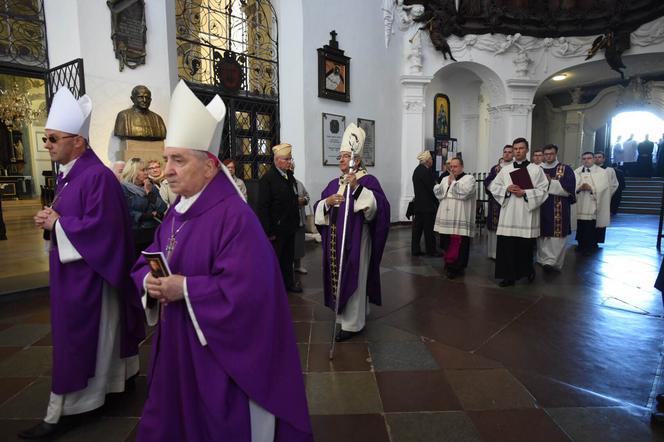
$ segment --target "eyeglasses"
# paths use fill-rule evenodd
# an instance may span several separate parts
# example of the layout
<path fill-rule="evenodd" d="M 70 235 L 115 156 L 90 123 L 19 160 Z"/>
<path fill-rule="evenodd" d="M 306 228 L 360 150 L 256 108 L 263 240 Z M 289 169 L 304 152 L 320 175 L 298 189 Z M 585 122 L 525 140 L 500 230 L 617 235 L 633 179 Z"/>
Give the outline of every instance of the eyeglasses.
<path fill-rule="evenodd" d="M 55 144 L 62 139 L 78 137 L 80 135 L 73 135 L 63 136 L 59 138 L 58 138 L 53 135 L 49 135 L 48 137 L 42 137 L 42 140 L 44 144 L 48 141 L 53 144 Z"/>

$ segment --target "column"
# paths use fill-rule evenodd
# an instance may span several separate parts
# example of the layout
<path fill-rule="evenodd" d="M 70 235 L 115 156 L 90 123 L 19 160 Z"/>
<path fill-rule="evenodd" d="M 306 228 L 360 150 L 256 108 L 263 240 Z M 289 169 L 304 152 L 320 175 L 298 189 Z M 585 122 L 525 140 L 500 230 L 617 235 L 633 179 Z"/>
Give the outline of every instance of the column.
<path fill-rule="evenodd" d="M 429 84 L 433 77 L 429 76 L 422 76 L 405 75 L 401 76 L 403 108 L 402 119 L 401 158 L 401 196 L 398 211 L 400 221 L 406 221 L 405 215 L 408 203 L 412 200 L 414 194 L 411 177 L 416 164 L 417 154 L 423 150 L 425 146 L 425 87 Z"/>
<path fill-rule="evenodd" d="M 579 111 L 568 111 L 565 115 L 565 124 L 564 143 L 562 159 L 564 163 L 572 165 L 580 164 L 579 163 L 582 148 L 583 134 L 582 126 L 583 118 L 583 113 Z"/>

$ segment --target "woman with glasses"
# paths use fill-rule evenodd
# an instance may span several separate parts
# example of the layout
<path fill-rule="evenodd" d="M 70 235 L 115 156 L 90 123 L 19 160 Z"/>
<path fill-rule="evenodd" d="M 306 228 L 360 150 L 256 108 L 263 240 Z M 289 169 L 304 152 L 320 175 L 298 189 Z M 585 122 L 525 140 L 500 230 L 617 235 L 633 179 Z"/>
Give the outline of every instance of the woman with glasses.
<path fill-rule="evenodd" d="M 126 164 L 122 177 L 122 187 L 128 204 L 134 237 L 136 257 L 153 242 L 154 234 L 167 208 L 166 204 L 159 195 L 159 191 L 148 178 L 148 172 L 145 162 L 138 158 L 134 158 Z"/>

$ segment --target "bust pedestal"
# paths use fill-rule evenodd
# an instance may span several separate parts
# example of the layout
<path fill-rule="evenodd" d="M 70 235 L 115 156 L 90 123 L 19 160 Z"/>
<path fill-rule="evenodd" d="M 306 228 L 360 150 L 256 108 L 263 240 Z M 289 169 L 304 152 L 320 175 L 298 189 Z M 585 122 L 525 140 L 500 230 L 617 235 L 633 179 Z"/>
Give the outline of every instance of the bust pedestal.
<path fill-rule="evenodd" d="M 123 139 L 120 143 L 120 150 L 122 153 L 124 161 L 128 161 L 132 158 L 139 158 L 145 161 L 155 159 L 159 160 L 163 157 L 164 144 L 164 140 L 154 141 L 135 140 L 129 139 Z"/>

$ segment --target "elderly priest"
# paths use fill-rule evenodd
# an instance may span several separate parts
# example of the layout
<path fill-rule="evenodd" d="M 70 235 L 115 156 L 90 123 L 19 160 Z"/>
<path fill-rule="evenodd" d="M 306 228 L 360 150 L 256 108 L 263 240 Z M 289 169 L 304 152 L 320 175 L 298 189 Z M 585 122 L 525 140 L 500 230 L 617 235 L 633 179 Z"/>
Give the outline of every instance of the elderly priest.
<path fill-rule="evenodd" d="M 148 396 L 138 428 L 137 441 L 210 441 L 259 442 L 313 441 L 298 353 L 287 300 L 276 256 L 255 215 L 243 199 L 231 176 L 217 158 L 226 110 L 222 100 L 216 95 L 206 108 L 181 80 L 171 98 L 165 153 L 166 161 L 165 174 L 171 189 L 180 196 L 168 212 L 147 252 L 163 253 L 170 269 L 171 276 L 154 278 L 144 257 L 139 259 L 132 272 L 137 285 L 147 290 L 146 306 L 149 325 L 158 323 L 152 346 L 152 362 L 149 374 Z M 151 305 L 147 299 L 160 301 Z"/>
<path fill-rule="evenodd" d="M 129 214 L 119 182 L 111 170 L 105 167 L 88 144 L 92 103 L 87 94 L 77 100 L 65 86 L 55 94 L 45 127 L 45 145 L 52 161 L 60 164 L 55 197 L 51 207 L 40 210 L 34 218 L 38 227 L 50 231 L 50 291 L 53 349 L 52 390 L 45 418 L 40 424 L 19 434 L 24 439 L 50 438 L 70 425 L 72 418 L 60 420 L 63 416 L 80 414 L 100 407 L 104 404 L 106 393 L 124 392 L 126 379 L 138 373 L 138 345 L 145 335 L 143 314 L 138 293 L 129 277 L 133 256 Z"/>
<path fill-rule="evenodd" d="M 389 231 L 390 213 L 390 206 L 377 178 L 368 174 L 361 161 L 365 135 L 364 130 L 351 123 L 344 132 L 340 149 L 339 166 L 343 176 L 331 181 L 324 190 L 315 208 L 315 222 L 321 232 L 323 247 L 323 277 L 325 305 L 339 312 L 337 321 L 341 326 L 335 338 L 338 341 L 344 341 L 363 331 L 368 313 L 368 302 L 381 306 L 380 263 Z M 343 269 L 340 268 L 340 262 L 342 241 L 345 245 Z M 341 296 L 337 307 L 335 301 L 338 287 Z M 345 199 L 347 186 L 350 186 L 350 200 Z M 348 204 L 348 218 L 345 222 L 346 204 Z M 343 240 L 344 222 L 346 236 Z M 341 282 L 338 278 L 341 271 Z"/>
<path fill-rule="evenodd" d="M 502 168 L 489 187 L 490 192 L 501 207 L 499 222 L 497 232 L 497 245 L 495 277 L 501 279 L 500 286 L 504 287 L 514 285 L 516 280 L 525 277 L 530 281 L 534 280 L 533 254 L 536 244 L 536 239 L 540 234 L 540 207 L 547 198 L 548 181 L 541 167 L 529 162 L 526 158 L 528 153 L 528 141 L 524 138 L 517 138 L 512 144 L 514 152 L 514 163 Z"/>

